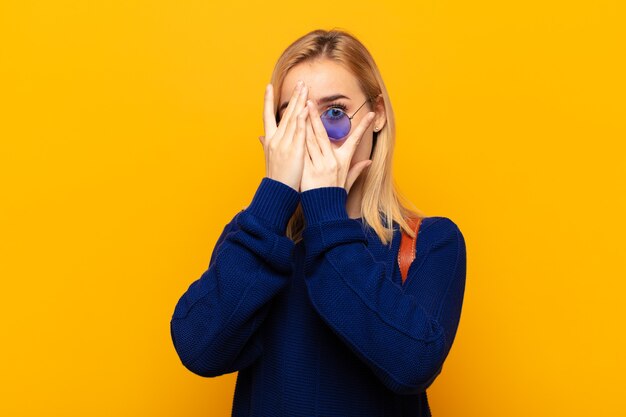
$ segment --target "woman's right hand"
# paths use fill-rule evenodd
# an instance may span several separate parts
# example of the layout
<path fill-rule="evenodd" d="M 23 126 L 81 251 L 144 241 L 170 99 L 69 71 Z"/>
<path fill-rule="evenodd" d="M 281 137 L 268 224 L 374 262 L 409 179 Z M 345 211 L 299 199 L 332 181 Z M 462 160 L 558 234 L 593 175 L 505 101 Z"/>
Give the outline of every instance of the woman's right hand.
<path fill-rule="evenodd" d="M 308 113 L 306 104 L 308 89 L 300 80 L 293 91 L 288 105 L 281 118 L 279 125 L 277 126 L 274 110 L 273 84 L 266 85 L 264 108 L 264 124 L 265 136 L 259 137 L 264 149 L 266 165 L 266 176 L 283 183 L 298 191 L 300 186 L 304 164 L 305 147 L 305 123 Z"/>

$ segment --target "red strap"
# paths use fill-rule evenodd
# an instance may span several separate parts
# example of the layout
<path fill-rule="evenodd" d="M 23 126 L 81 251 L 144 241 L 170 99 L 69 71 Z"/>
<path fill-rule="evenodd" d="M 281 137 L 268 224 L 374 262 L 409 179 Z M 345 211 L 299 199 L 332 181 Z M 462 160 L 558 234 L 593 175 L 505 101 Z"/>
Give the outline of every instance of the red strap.
<path fill-rule="evenodd" d="M 400 269 L 403 284 L 404 284 L 410 266 L 415 257 L 415 251 L 417 236 L 422 218 L 419 217 L 413 218 L 406 219 L 410 226 L 415 232 L 415 238 L 412 238 L 402 229 L 402 237 L 398 254 L 398 262 Z"/>

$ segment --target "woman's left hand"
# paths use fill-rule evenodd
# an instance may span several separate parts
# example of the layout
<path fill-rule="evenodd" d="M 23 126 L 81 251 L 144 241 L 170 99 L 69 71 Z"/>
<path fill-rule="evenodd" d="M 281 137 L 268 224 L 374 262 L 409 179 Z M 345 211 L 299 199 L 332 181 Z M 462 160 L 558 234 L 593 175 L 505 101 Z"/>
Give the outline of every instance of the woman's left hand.
<path fill-rule="evenodd" d="M 335 149 L 331 146 L 330 142 L 317 110 L 311 100 L 306 100 L 309 111 L 306 121 L 306 132 L 304 165 L 300 188 L 301 192 L 315 188 L 337 186 L 344 187 L 348 193 L 361 172 L 371 164 L 371 160 L 360 161 L 350 167 L 351 160 L 358 145 L 365 131 L 374 119 L 375 113 L 369 112 L 352 132 L 341 146 Z"/>

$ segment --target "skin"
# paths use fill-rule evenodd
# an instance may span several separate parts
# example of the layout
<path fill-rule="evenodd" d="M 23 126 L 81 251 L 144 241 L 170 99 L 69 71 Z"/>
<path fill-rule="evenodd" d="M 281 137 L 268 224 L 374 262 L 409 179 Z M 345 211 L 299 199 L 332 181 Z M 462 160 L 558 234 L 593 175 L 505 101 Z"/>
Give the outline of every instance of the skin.
<path fill-rule="evenodd" d="M 264 119 L 265 136 L 259 138 L 264 148 L 266 161 L 266 176 L 280 181 L 301 192 L 320 187 L 339 186 L 345 188 L 348 193 L 346 208 L 350 218 L 358 218 L 360 214 L 363 175 L 370 163 L 369 156 L 372 150 L 374 126 L 381 128 L 386 121 L 382 96 L 378 97 L 373 110 L 370 103 L 366 103 L 353 117 L 350 133 L 340 141 L 330 141 L 320 119 L 320 114 L 328 108 L 331 102 L 322 102 L 320 98 L 341 94 L 347 97 L 334 100 L 347 106 L 347 113 L 350 117 L 367 98 L 359 86 L 356 77 L 338 63 L 327 59 L 304 62 L 292 68 L 284 79 L 278 103 L 288 103 L 287 107 L 280 110 L 280 122 L 277 127 L 273 112 L 274 102 L 272 85 L 268 85 L 265 94 Z M 300 88 L 298 81 L 304 82 Z"/>

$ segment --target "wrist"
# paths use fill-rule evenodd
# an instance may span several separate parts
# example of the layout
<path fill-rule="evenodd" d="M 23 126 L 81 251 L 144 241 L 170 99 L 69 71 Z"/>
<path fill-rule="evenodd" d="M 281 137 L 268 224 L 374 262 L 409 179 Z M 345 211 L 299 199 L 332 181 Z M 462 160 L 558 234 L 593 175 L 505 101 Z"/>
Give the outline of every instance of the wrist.
<path fill-rule="evenodd" d="M 323 187 L 313 188 L 302 192 L 300 195 L 302 207 L 307 226 L 317 224 L 326 221 L 349 218 L 346 207 L 347 197 L 347 192 L 343 187 L 337 186 L 327 186 Z"/>
<path fill-rule="evenodd" d="M 266 176 L 262 179 L 250 205 L 245 210 L 262 220 L 269 226 L 279 233 L 284 234 L 289 220 L 295 210 L 300 199 L 300 194 L 288 185 L 280 181 L 270 178 Z"/>

